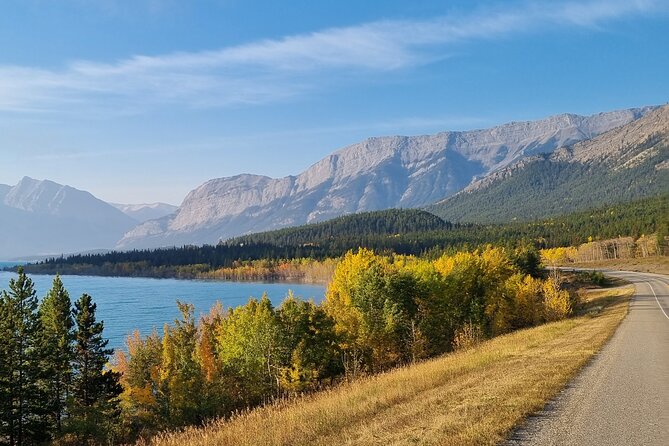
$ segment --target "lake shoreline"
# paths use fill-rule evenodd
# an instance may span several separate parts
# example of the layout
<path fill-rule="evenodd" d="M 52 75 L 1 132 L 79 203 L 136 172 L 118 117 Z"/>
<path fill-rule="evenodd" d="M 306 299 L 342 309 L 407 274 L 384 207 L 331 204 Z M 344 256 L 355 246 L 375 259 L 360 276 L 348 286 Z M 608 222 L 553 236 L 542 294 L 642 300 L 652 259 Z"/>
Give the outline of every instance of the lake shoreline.
<path fill-rule="evenodd" d="M 35 266 L 41 267 L 43 265 L 27 264 L 16 264 L 12 266 L 5 266 L 0 269 L 3 272 L 16 272 L 19 266 L 23 266 L 26 273 L 30 275 L 42 275 L 53 276 L 57 274 L 75 276 L 84 276 L 118 278 L 170 279 L 190 281 L 235 282 L 253 283 L 310 285 L 327 286 L 331 279 L 282 278 L 278 276 L 274 277 L 245 277 L 241 276 L 237 277 L 218 277 L 214 274 L 203 273 L 193 274 L 172 274 L 168 273 L 154 274 L 149 273 L 143 274 L 124 274 L 112 273 L 108 274 L 86 269 L 81 270 L 63 269 L 56 269 L 32 268 Z M 10 262 L 0 262 L 0 264 L 5 263 L 12 263 Z"/>
<path fill-rule="evenodd" d="M 251 282 L 309 284 L 326 286 L 332 278 L 338 259 L 315 260 L 316 259 L 267 259 L 244 261 L 236 261 L 229 265 L 214 265 L 206 263 L 189 264 L 155 264 L 146 261 L 89 263 L 85 262 L 53 261 L 23 264 L 24 271 L 30 274 L 96 276 L 101 277 L 124 277 L 193 280 L 209 280 L 231 282 Z M 0 269 L 3 265 L 5 270 L 16 271 L 20 262 L 0 262 Z"/>
<path fill-rule="evenodd" d="M 260 299 L 265 292 L 275 306 L 279 306 L 291 290 L 296 296 L 306 300 L 323 301 L 325 294 L 325 285 L 295 283 L 236 281 L 139 277 L 118 277 L 62 274 L 61 278 L 73 301 L 84 293 L 91 295 L 98 308 L 98 319 L 104 321 L 105 337 L 110 339 L 110 346 L 114 348 L 124 348 L 125 339 L 137 329 L 143 335 L 148 335 L 156 328 L 159 332 L 165 323 L 171 323 L 180 316 L 176 301 L 194 304 L 196 317 L 207 314 L 219 301 L 223 308 L 234 308 L 247 303 L 250 298 Z M 53 274 L 27 274 L 33 280 L 37 297 L 41 300 L 51 287 Z M 9 281 L 17 276 L 12 271 L 0 271 L 0 290 L 8 290 Z"/>

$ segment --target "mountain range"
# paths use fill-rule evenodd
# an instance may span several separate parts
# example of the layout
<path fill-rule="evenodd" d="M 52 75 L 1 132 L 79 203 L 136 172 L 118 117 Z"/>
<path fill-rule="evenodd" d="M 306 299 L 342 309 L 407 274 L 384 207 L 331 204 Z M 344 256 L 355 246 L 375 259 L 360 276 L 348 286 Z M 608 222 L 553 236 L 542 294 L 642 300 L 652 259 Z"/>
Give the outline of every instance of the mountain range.
<path fill-rule="evenodd" d="M 439 133 L 434 135 L 374 137 L 336 151 L 297 175 L 278 179 L 248 174 L 210 180 L 190 192 L 179 207 L 161 203 L 135 205 L 106 203 L 87 192 L 46 180 L 40 181 L 25 177 L 16 186 L 0 185 L 0 258 L 34 255 L 48 255 L 114 248 L 124 250 L 211 243 L 241 235 L 322 221 L 347 214 L 393 208 L 424 208 L 450 221 L 489 222 L 539 218 L 609 203 L 657 194 L 668 190 L 669 106 L 636 108 L 584 116 L 564 114 L 537 121 L 513 122 L 490 129 Z"/>
<path fill-rule="evenodd" d="M 598 114 L 586 117 L 570 114 L 564 114 L 537 121 L 515 122 L 488 129 L 458 132 L 444 132 L 433 135 L 376 137 L 344 148 L 326 157 L 298 175 L 278 179 L 255 175 L 241 175 L 210 180 L 189 193 L 177 211 L 169 216 L 146 222 L 129 231 L 117 245 L 118 249 L 149 248 L 176 245 L 212 243 L 238 235 L 321 221 L 346 214 L 392 208 L 424 207 L 456 193 L 476 181 L 513 164 L 521 158 L 551 153 L 557 149 L 591 138 L 634 121 L 652 111 L 654 106 Z"/>

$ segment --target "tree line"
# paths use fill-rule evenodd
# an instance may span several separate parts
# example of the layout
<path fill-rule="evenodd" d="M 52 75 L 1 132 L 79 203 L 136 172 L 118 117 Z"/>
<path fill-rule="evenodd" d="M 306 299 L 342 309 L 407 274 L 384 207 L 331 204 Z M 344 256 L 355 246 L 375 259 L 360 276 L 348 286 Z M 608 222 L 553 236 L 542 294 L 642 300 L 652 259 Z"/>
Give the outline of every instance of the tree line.
<path fill-rule="evenodd" d="M 104 368 L 114 350 L 107 348 L 108 341 L 103 338 L 103 323 L 96 320 L 96 305 L 88 294 L 84 294 L 73 304 L 59 276 L 54 279 L 52 288 L 39 304 L 32 280 L 19 268 L 17 279 L 10 279 L 8 291 L 3 290 L 0 296 L 0 444 L 12 446 L 46 444 L 53 441 L 71 445 L 102 444 L 113 439 L 118 420 L 121 414 L 117 399 L 122 391 L 119 373 Z"/>
<path fill-rule="evenodd" d="M 484 225 L 452 225 L 426 212 L 413 210 L 393 210 L 350 215 L 327 222 L 238 237 L 216 245 L 191 246 L 99 254 L 90 254 L 53 258 L 25 267 L 28 272 L 75 274 L 193 278 L 205 276 L 217 270 L 246 266 L 255 261 L 289 261 L 293 259 L 313 259 L 318 260 L 341 257 L 349 250 L 364 247 L 379 253 L 429 256 L 435 258 L 444 253 L 475 249 L 490 243 L 511 248 L 526 245 L 542 248 L 577 245 L 592 240 L 613 238 L 623 235 L 638 237 L 644 234 L 658 233 L 661 237 L 669 233 L 666 216 L 669 211 L 669 196 L 665 195 L 537 221 Z M 230 272 L 221 276 L 236 276 Z"/>

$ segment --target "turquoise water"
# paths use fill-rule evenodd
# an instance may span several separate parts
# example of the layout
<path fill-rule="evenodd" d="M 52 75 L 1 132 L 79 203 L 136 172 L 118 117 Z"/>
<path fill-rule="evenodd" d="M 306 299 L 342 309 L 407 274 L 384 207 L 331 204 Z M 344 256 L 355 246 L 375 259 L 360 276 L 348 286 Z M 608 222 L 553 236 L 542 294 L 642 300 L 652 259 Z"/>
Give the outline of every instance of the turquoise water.
<path fill-rule="evenodd" d="M 135 278 L 83 276 L 65 276 L 61 277 L 74 302 L 83 292 L 91 295 L 98 308 L 98 319 L 104 321 L 105 336 L 110 339 L 110 347 L 123 349 L 126 336 L 137 328 L 144 335 L 149 334 L 155 326 L 161 334 L 163 323 L 170 323 L 179 316 L 175 300 L 191 303 L 195 306 L 196 316 L 207 312 L 219 300 L 225 308 L 245 304 L 251 296 L 259 298 L 266 291 L 273 304 L 278 305 L 291 289 L 296 296 L 320 302 L 324 296 L 324 287 L 316 285 L 275 283 L 235 282 L 190 280 Z M 38 297 L 43 297 L 51 286 L 53 276 L 43 275 L 30 275 L 35 284 Z M 0 271 L 0 289 L 8 289 L 9 278 L 16 277 L 14 273 Z M 0 268 L 9 264 L 0 261 Z"/>

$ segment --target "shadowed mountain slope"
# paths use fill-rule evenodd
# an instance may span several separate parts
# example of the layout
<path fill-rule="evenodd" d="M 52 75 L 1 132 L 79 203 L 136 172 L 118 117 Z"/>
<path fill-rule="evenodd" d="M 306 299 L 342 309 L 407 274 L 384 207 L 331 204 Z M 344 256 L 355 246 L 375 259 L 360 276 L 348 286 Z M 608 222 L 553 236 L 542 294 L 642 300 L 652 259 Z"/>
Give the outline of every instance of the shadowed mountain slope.
<path fill-rule="evenodd" d="M 623 202 L 669 192 L 669 106 L 664 106 L 624 126 L 605 133 L 591 140 L 578 143 L 551 153 L 526 158 L 473 183 L 461 192 L 434 205 L 428 209 L 445 219 L 463 222 L 489 222 L 515 220 L 530 220 L 585 209 L 596 206 Z"/>

